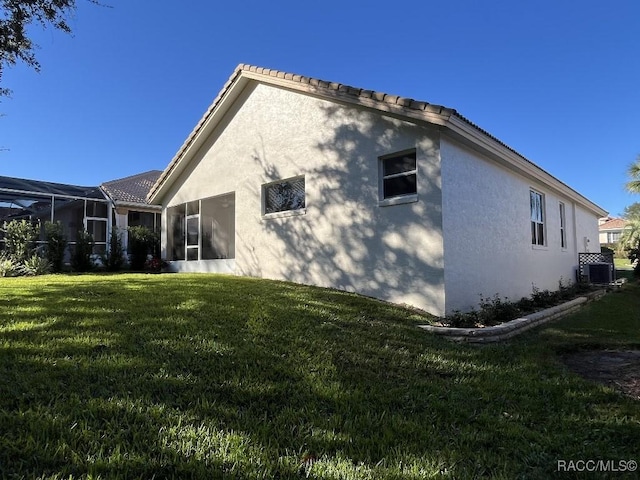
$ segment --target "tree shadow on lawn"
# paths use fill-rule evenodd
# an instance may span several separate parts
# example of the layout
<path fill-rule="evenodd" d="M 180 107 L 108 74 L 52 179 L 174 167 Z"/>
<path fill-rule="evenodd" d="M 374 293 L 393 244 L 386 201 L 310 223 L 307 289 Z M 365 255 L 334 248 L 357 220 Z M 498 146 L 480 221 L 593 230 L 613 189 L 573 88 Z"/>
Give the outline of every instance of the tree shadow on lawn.
<path fill-rule="evenodd" d="M 413 478 L 440 471 L 463 477 L 555 472 L 557 458 L 618 458 L 639 442 L 638 408 L 611 393 L 591 386 L 563 373 L 525 342 L 482 348 L 458 346 L 430 337 L 388 305 L 345 293 L 281 283 L 274 289 L 261 280 L 202 276 L 133 276 L 94 278 L 68 284 L 61 280 L 23 294 L 37 308 L 0 312 L 0 384 L 4 387 L 0 400 L 0 463 L 3 475 L 101 475 L 105 477 L 233 477 L 238 478 L 287 477 L 332 478 L 350 471 L 356 478 L 377 475 Z M 16 314 L 24 329 L 11 331 Z"/>

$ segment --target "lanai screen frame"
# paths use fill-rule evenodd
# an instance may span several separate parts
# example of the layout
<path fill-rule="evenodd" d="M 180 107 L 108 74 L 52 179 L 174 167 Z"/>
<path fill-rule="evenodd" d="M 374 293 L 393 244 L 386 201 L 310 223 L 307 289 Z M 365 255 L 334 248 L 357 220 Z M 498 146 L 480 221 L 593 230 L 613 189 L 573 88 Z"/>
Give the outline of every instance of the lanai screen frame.
<path fill-rule="evenodd" d="M 56 221 L 56 203 L 69 206 L 76 202 L 82 202 L 82 229 L 87 230 L 90 224 L 95 229 L 96 225 L 101 232 L 104 223 L 104 239 L 94 239 L 93 253 L 98 254 L 106 251 L 113 222 L 113 204 L 99 187 L 86 187 L 0 176 L 0 224 L 13 219 L 27 218 L 40 224 L 40 236 L 37 243 L 41 245 L 45 244 L 44 229 L 44 221 Z M 62 222 L 69 240 L 69 246 L 75 246 L 79 225 Z M 39 203 L 50 204 L 49 213 L 47 216 L 44 209 L 30 208 Z M 100 213 L 89 214 L 88 207 L 92 207 L 93 212 L 100 211 Z M 15 206 L 13 214 L 7 215 L 11 210 L 12 205 Z M 0 237 L 0 244 L 4 245 L 4 239 Z M 10 211 L 5 212 L 3 208 Z"/>

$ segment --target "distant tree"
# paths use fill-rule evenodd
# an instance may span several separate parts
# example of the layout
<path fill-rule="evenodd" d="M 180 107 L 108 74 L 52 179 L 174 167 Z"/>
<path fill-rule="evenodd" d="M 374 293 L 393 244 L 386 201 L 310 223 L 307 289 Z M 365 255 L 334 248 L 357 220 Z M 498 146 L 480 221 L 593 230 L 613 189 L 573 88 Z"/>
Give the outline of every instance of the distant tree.
<path fill-rule="evenodd" d="M 631 164 L 628 168 L 627 173 L 630 179 L 625 186 L 628 191 L 632 193 L 640 194 L 640 154 L 634 163 Z"/>
<path fill-rule="evenodd" d="M 49 25 L 66 33 L 72 33 L 67 21 L 69 16 L 75 8 L 76 0 L 0 0 L 0 83 L 2 79 L 2 74 L 5 66 L 13 66 L 20 60 L 39 72 L 40 65 L 35 56 L 34 52 L 37 46 L 29 37 L 27 33 L 27 27 L 33 23 L 39 24 L 45 28 Z M 7 95 L 10 91 L 5 88 L 0 88 L 0 95 Z M 98 0 L 85 0 L 91 3 L 99 4 Z"/>
<path fill-rule="evenodd" d="M 640 218 L 634 218 L 629 221 L 619 241 L 618 246 L 620 252 L 627 256 L 630 261 L 635 264 L 634 273 L 640 277 Z"/>
<path fill-rule="evenodd" d="M 640 202 L 636 202 L 626 207 L 625 207 L 623 215 L 624 218 L 629 220 L 634 219 L 640 219 Z"/>

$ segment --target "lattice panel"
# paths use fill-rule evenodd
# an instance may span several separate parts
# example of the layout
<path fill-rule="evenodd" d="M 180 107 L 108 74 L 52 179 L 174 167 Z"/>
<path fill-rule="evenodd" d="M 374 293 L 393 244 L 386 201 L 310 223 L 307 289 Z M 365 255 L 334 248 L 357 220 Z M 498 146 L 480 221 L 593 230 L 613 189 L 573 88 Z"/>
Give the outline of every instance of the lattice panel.
<path fill-rule="evenodd" d="M 605 253 L 595 252 L 593 253 L 579 253 L 579 264 L 582 265 L 593 263 L 607 263 L 614 264 L 613 253 Z"/>

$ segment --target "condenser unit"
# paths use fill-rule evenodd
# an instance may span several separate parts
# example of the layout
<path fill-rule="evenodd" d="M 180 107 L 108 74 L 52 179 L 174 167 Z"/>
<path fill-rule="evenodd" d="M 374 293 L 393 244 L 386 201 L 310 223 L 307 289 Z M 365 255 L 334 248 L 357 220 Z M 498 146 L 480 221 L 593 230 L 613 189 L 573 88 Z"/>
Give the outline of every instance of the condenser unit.
<path fill-rule="evenodd" d="M 599 284 L 610 284 L 613 280 L 613 265 L 609 263 L 601 262 L 596 263 L 591 263 L 584 265 L 585 275 L 590 283 Z"/>

